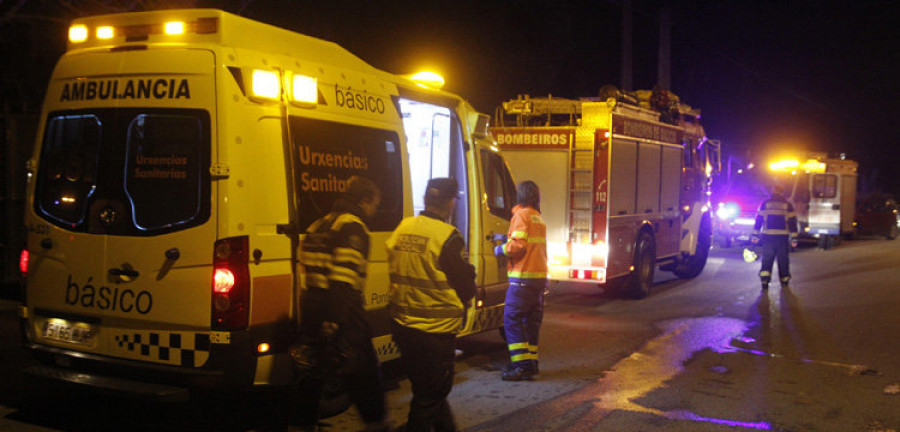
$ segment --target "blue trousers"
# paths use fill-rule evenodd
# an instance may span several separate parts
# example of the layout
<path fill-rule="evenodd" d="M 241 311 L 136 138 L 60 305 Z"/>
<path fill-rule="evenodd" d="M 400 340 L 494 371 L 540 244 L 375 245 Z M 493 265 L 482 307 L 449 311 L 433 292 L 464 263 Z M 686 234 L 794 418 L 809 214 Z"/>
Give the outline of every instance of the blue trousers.
<path fill-rule="evenodd" d="M 536 368 L 538 361 L 538 350 L 539 334 L 543 315 L 544 291 L 547 283 L 546 279 L 511 279 L 509 288 L 506 294 L 504 314 L 504 324 L 511 362 L 518 366 L 529 368 Z"/>

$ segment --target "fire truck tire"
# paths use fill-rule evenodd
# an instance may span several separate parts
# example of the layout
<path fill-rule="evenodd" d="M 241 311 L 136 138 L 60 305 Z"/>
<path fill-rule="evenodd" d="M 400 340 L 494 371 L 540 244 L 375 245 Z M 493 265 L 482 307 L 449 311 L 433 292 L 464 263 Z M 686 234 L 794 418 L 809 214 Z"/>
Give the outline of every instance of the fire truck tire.
<path fill-rule="evenodd" d="M 637 237 L 634 262 L 634 269 L 628 277 L 628 281 L 626 287 L 632 297 L 636 299 L 641 299 L 647 297 L 650 293 L 653 282 L 656 264 L 655 241 L 653 235 L 643 230 Z"/>
<path fill-rule="evenodd" d="M 704 218 L 701 222 L 695 254 L 687 257 L 675 266 L 673 273 L 680 278 L 685 279 L 690 279 L 699 275 L 703 270 L 707 261 L 712 240 L 711 225 L 708 218 Z"/>

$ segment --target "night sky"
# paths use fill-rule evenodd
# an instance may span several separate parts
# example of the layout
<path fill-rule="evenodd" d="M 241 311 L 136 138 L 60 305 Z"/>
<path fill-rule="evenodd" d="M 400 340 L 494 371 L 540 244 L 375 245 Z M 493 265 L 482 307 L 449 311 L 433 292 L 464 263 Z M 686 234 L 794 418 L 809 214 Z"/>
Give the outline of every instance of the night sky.
<path fill-rule="evenodd" d="M 656 81 L 659 6 L 667 4 L 672 8 L 672 89 L 683 102 L 702 110 L 706 132 L 732 150 L 750 149 L 759 155 L 802 150 L 841 152 L 861 162 L 860 176 L 877 178 L 877 184 L 864 179 L 867 188 L 879 187 L 900 195 L 900 176 L 894 175 L 900 162 L 900 124 L 896 108 L 900 94 L 900 1 L 694 1 L 634 0 L 633 88 L 652 88 Z M 445 89 L 466 97 L 477 109 L 490 114 L 503 101 L 520 95 L 573 97 L 595 96 L 602 85 L 621 83 L 621 1 L 389 1 L 355 0 L 319 2 L 246 0 L 217 2 L 142 2 L 159 7 L 189 4 L 212 5 L 257 20 L 338 43 L 377 68 L 402 74 L 430 68 L 441 73 L 447 81 Z M 65 37 L 65 19 L 53 25 L 60 39 Z M 69 19 L 82 12 L 70 8 L 64 11 Z"/>
<path fill-rule="evenodd" d="M 900 89 L 900 1 L 665 1 L 634 0 L 634 45 L 633 56 L 634 88 L 652 88 L 656 82 L 660 7 L 667 3 L 672 9 L 672 90 L 687 104 L 701 109 L 707 133 L 733 150 L 749 149 L 759 156 L 806 151 L 842 152 L 861 163 L 861 177 L 877 176 L 877 184 L 864 180 L 867 188 L 879 187 L 900 193 L 900 176 L 893 175 L 900 163 Z M 447 81 L 446 89 L 466 97 L 477 109 L 490 114 L 501 102 L 520 94 L 569 97 L 594 96 L 603 84 L 621 84 L 621 1 L 481 1 L 409 2 L 344 1 L 331 3 L 257 1 L 235 11 L 252 18 L 336 42 L 376 67 L 400 74 L 430 68 L 441 72 Z"/>

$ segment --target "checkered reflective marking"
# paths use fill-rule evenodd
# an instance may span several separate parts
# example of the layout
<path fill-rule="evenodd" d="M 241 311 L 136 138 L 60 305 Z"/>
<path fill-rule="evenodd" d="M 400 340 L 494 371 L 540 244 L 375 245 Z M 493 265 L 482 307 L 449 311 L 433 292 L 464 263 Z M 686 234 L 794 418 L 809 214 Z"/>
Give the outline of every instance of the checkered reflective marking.
<path fill-rule="evenodd" d="M 398 345 L 393 339 L 391 335 L 384 335 L 373 338 L 372 342 L 376 352 L 379 361 L 383 362 L 395 359 L 400 357 L 400 350 Z"/>
<path fill-rule="evenodd" d="M 463 333 L 464 335 L 473 334 L 503 327 L 504 323 L 504 304 L 498 305 L 476 310 L 474 312 L 474 320 L 468 330 Z"/>
<path fill-rule="evenodd" d="M 112 353 L 122 357 L 186 367 L 199 367 L 205 364 L 208 359 L 211 342 L 209 333 L 181 332 L 131 332 L 115 334 Z"/>

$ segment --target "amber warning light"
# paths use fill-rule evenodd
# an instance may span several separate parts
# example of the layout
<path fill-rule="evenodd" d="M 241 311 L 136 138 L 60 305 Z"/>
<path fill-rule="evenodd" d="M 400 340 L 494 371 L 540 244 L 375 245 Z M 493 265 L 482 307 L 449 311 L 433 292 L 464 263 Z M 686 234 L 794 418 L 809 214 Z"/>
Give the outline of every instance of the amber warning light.
<path fill-rule="evenodd" d="M 82 43 L 88 41 L 93 33 L 94 40 L 109 40 L 120 37 L 124 37 L 126 42 L 147 40 L 150 35 L 161 35 L 165 37 L 175 37 L 190 34 L 212 34 L 218 32 L 218 19 L 214 17 L 208 18 L 199 18 L 195 21 L 188 22 L 180 21 L 171 21 L 145 24 L 121 26 L 107 25 L 101 25 L 90 28 L 84 24 L 75 24 L 69 27 L 68 38 L 70 43 Z"/>

